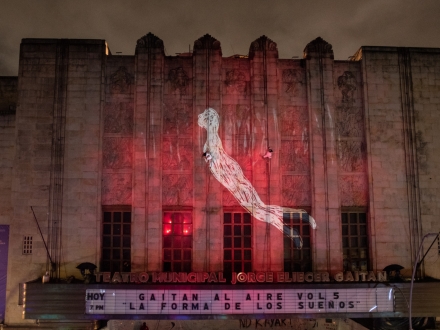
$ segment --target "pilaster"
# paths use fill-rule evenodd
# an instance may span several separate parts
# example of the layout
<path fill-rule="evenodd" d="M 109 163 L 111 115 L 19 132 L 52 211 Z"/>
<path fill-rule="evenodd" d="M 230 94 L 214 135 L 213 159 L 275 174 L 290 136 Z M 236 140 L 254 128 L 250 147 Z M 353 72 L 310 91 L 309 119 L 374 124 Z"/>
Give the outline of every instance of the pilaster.
<path fill-rule="evenodd" d="M 314 259 L 315 270 L 339 271 L 342 267 L 342 244 L 340 237 L 341 228 L 337 174 L 337 161 L 334 134 L 334 123 L 335 113 L 333 91 L 333 53 L 332 46 L 323 39 L 319 37 L 307 45 L 304 51 L 304 56 L 306 63 L 307 95 L 309 110 L 311 141 L 312 196 L 312 214 L 317 223 L 317 228 L 314 232 Z"/>

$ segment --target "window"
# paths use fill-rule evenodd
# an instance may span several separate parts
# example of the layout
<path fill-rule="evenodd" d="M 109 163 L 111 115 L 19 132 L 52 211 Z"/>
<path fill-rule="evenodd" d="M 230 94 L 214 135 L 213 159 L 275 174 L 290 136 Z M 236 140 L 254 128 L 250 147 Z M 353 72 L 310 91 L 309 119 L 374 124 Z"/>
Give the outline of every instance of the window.
<path fill-rule="evenodd" d="M 343 271 L 366 271 L 368 267 L 368 243 L 367 228 L 366 213 L 352 212 L 345 212 L 341 213 L 343 249 Z"/>
<path fill-rule="evenodd" d="M 191 272 L 192 256 L 192 212 L 172 211 L 165 211 L 163 218 L 163 271 L 170 272 Z"/>
<path fill-rule="evenodd" d="M 283 220 L 285 228 L 285 233 L 287 228 L 290 229 L 291 236 L 298 235 L 302 238 L 302 249 L 299 238 L 291 238 L 284 235 L 284 271 L 289 272 L 304 272 L 312 270 L 311 243 L 311 234 L 310 225 L 308 221 L 308 213 L 283 213 Z"/>
<path fill-rule="evenodd" d="M 226 212 L 224 215 L 224 256 L 223 260 L 224 266 L 224 272 L 229 275 L 232 272 L 248 272 L 252 271 L 252 246 L 251 242 L 252 236 L 252 232 L 251 215 L 248 213 L 238 213 Z"/>
<path fill-rule="evenodd" d="M 23 245 L 22 254 L 24 255 L 28 255 L 32 254 L 32 240 L 33 240 L 32 236 L 24 236 L 23 239 Z"/>
<path fill-rule="evenodd" d="M 103 223 L 102 256 L 101 271 L 110 272 L 131 272 L 131 212 L 129 207 L 125 209 L 113 210 L 104 210 L 103 215 Z"/>

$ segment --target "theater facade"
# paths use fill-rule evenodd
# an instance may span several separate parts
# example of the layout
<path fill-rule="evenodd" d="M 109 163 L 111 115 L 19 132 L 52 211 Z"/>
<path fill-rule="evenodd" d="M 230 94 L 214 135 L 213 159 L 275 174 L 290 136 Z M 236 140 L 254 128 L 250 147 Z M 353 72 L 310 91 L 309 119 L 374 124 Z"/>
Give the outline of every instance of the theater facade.
<path fill-rule="evenodd" d="M 151 327 L 169 329 L 177 324 L 194 329 L 229 329 L 271 327 L 304 329 L 314 324 L 316 329 L 362 329 L 388 322 L 397 328 L 412 316 L 414 324 L 424 330 L 440 316 L 440 246 L 437 239 L 440 228 L 440 49 L 362 46 L 349 60 L 334 60 L 332 45 L 319 37 L 305 46 L 303 58 L 279 59 L 276 43 L 264 35 L 251 43 L 248 54 L 223 57 L 220 42 L 208 34 L 195 41 L 191 52 L 167 56 L 163 40 L 150 33 L 137 40 L 135 55 L 113 55 L 104 40 L 48 39 L 22 39 L 18 77 L 0 77 L 0 320 L 7 326 L 128 329 L 146 322 Z"/>

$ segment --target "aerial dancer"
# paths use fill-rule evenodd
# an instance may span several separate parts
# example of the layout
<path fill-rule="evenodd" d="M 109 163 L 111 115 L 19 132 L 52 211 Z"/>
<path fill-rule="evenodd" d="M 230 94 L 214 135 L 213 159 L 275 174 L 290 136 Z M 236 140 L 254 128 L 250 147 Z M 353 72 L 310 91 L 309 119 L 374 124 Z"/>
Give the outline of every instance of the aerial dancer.
<path fill-rule="evenodd" d="M 292 234 L 290 228 L 283 225 L 283 213 L 299 212 L 300 213 L 308 213 L 300 209 L 287 208 L 274 205 L 267 205 L 263 203 L 253 186 L 245 176 L 239 164 L 224 151 L 221 140 L 218 134 L 219 122 L 219 115 L 214 109 L 208 108 L 198 116 L 198 125 L 207 130 L 207 140 L 203 149 L 204 155 L 208 154 L 210 156 L 209 163 L 209 168 L 214 177 L 225 187 L 229 190 L 239 203 L 244 208 L 258 220 L 269 223 L 294 240 L 297 247 L 302 248 L 302 240 L 299 234 L 294 230 Z M 316 222 L 309 214 L 308 221 L 314 230 L 316 227 Z"/>

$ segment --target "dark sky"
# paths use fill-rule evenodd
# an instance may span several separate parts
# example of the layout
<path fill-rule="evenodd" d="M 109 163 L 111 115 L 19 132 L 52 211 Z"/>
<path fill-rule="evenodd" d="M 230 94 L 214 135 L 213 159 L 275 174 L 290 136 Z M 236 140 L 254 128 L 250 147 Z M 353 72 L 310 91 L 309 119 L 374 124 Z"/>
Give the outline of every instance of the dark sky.
<path fill-rule="evenodd" d="M 186 52 L 196 39 L 207 33 L 220 40 L 224 57 L 234 54 L 247 54 L 251 42 L 264 34 L 278 44 L 280 58 L 302 57 L 302 51 L 308 42 L 320 36 L 333 45 L 336 59 L 344 60 L 356 52 L 359 47 L 365 45 L 424 47 L 440 47 L 440 0 L 232 0 L 70 0 L 0 0 L 0 75 L 17 75 L 20 42 L 22 38 L 83 38 L 107 40 L 113 54 L 120 52 L 126 55 L 133 55 L 137 39 L 149 32 L 153 33 L 164 41 L 167 56 L 180 52 Z"/>

